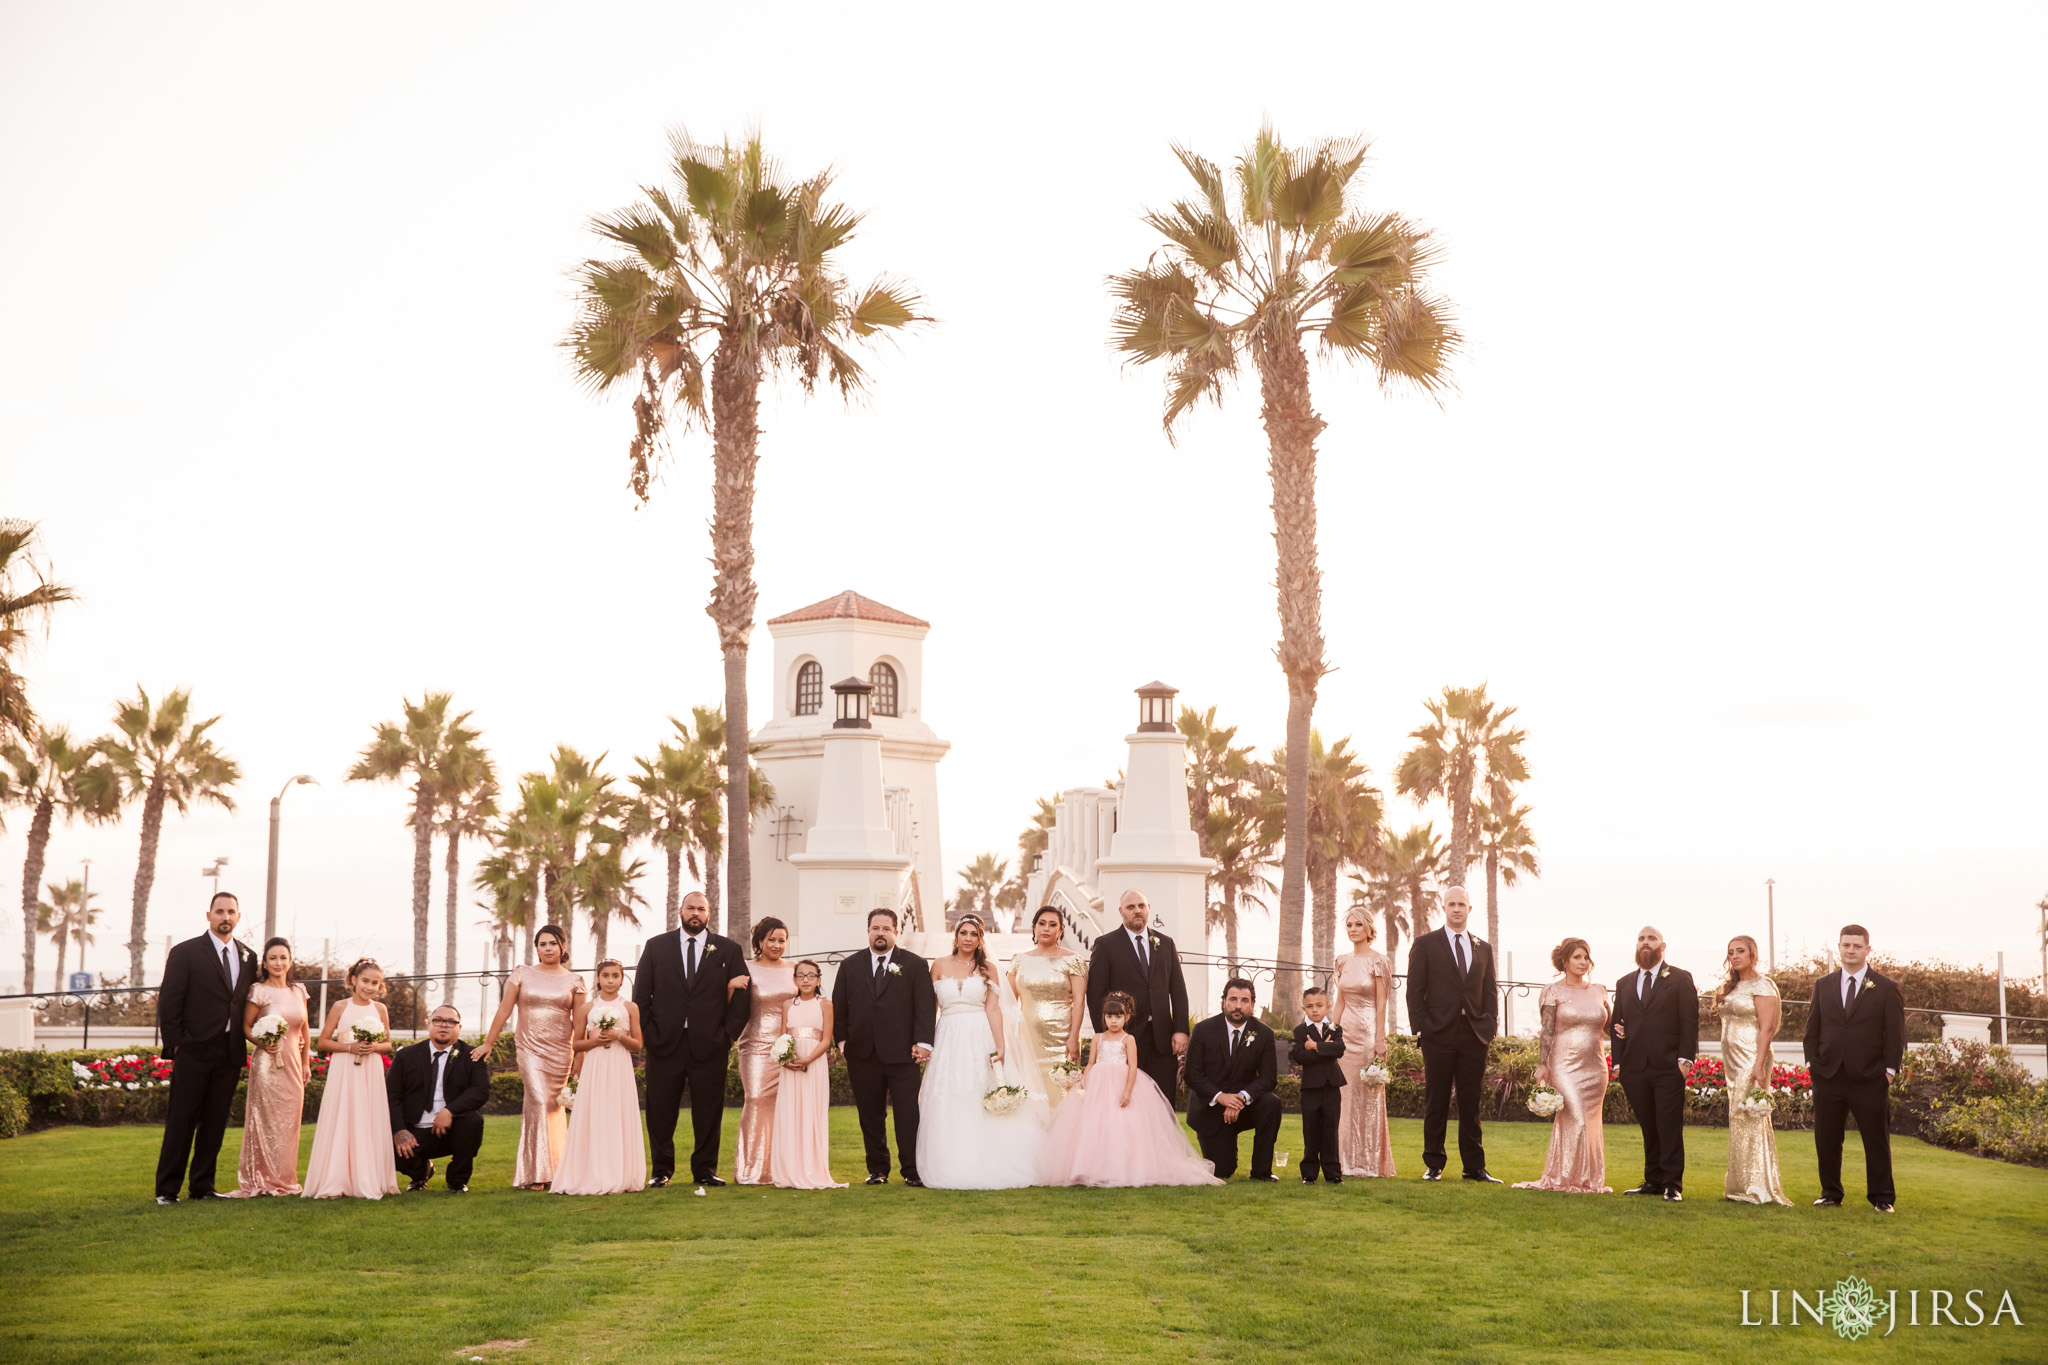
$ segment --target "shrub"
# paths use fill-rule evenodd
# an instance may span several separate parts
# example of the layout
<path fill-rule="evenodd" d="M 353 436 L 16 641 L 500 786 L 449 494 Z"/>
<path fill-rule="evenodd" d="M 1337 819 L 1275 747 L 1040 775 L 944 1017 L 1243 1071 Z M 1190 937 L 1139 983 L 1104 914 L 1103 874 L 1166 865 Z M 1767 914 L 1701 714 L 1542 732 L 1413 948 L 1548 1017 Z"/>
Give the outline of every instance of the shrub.
<path fill-rule="evenodd" d="M 2019 1093 L 1966 1100 L 1933 1119 L 1925 1134 L 1939 1144 L 2003 1160 L 2038 1166 L 2048 1166 L 2048 1086 L 2035 1086 Z"/>
<path fill-rule="evenodd" d="M 489 1111 L 496 1113 L 518 1113 L 522 1109 L 525 1089 L 522 1077 L 516 1071 L 495 1073 L 491 1078 Z"/>
<path fill-rule="evenodd" d="M 0 1079 L 0 1139 L 14 1138 L 27 1130 L 29 1121 L 29 1106 L 25 1097 L 9 1082 Z"/>

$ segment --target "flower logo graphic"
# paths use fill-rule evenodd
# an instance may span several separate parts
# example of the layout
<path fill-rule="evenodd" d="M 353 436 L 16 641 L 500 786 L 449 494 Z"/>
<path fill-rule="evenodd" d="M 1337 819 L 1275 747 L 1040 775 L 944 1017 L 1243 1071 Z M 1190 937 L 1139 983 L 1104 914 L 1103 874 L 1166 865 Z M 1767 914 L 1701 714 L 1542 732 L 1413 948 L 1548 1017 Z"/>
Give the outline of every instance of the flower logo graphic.
<path fill-rule="evenodd" d="M 1833 1293 L 1822 1295 L 1822 1308 L 1827 1320 L 1841 1338 L 1860 1339 L 1870 1331 L 1877 1322 L 1889 1312 L 1889 1308 L 1866 1281 L 1858 1276 L 1838 1281 Z"/>

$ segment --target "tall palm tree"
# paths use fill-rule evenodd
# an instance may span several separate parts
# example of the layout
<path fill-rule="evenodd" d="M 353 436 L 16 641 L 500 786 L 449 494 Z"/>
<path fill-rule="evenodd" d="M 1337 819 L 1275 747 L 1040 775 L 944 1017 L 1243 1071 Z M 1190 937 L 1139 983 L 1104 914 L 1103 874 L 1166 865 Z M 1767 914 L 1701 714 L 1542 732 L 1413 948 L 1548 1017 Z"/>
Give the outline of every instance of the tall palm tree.
<path fill-rule="evenodd" d="M 1488 942 L 1499 949 L 1498 889 L 1500 885 L 1515 886 L 1523 875 L 1533 878 L 1541 876 L 1540 849 L 1528 821 L 1531 809 L 1526 805 L 1503 805 L 1489 801 L 1478 806 L 1480 845 L 1484 856 Z"/>
<path fill-rule="evenodd" d="M 523 819 L 522 812 L 514 812 L 502 818 L 489 834 L 494 851 L 479 860 L 473 880 L 475 886 L 490 898 L 484 904 L 499 927 L 502 940 L 501 959 L 509 953 L 512 930 L 522 931 L 524 943 L 522 961 L 531 966 L 541 881 L 541 862 L 537 848 L 538 842 Z"/>
<path fill-rule="evenodd" d="M 701 878 L 710 911 L 709 922 L 715 931 L 719 923 L 722 903 L 719 868 L 725 850 L 726 804 L 729 786 L 711 802 L 694 804 L 691 840 L 693 850 L 687 862 L 693 876 L 701 876 L 696 854 L 703 854 Z M 718 707 L 692 706 L 689 726 L 672 715 L 669 719 L 678 736 L 702 749 L 715 769 L 730 771 L 724 711 Z M 775 801 L 775 789 L 751 758 L 768 746 L 750 749 L 747 764 L 751 814 L 767 809 Z M 735 901 L 726 929 L 727 934 L 743 941 L 750 937 L 751 925 Z M 740 828 L 750 828 L 750 821 Z"/>
<path fill-rule="evenodd" d="M 595 945 L 595 960 L 602 960 L 607 954 L 610 923 L 616 917 L 637 928 L 639 922 L 634 908 L 647 904 L 636 888 L 645 866 L 641 858 L 626 862 L 624 855 L 631 838 L 620 828 L 609 824 L 595 827 L 571 876 L 577 901 L 583 907 L 591 923 Z"/>
<path fill-rule="evenodd" d="M 1362 209 L 1354 182 L 1367 154 L 1364 139 L 1347 137 L 1290 149 L 1265 125 L 1229 175 L 1183 146 L 1172 149 L 1199 192 L 1143 220 L 1166 241 L 1145 266 L 1112 278 L 1114 346 L 1137 362 L 1167 362 L 1167 397 L 1162 418 L 1170 439 L 1177 420 L 1205 397 L 1220 402 L 1224 384 L 1248 357 L 1259 378 L 1277 552 L 1278 658 L 1288 687 L 1286 807 L 1278 953 L 1283 960 L 1299 960 L 1307 874 L 1309 737 L 1320 678 L 1328 671 L 1321 627 L 1321 577 L 1317 558 L 1316 439 L 1325 426 L 1311 400 L 1307 346 L 1312 340 L 1329 359 L 1364 364 L 1384 387 L 1401 381 L 1433 394 L 1447 383 L 1447 364 L 1459 341 L 1446 304 L 1423 285 L 1436 253 L 1427 233 L 1396 215 Z"/>
<path fill-rule="evenodd" d="M 135 698 L 116 703 L 113 722 L 117 733 L 98 741 L 97 750 L 106 759 L 116 795 L 106 798 L 121 804 L 139 800 L 142 810 L 139 854 L 132 895 L 128 981 L 143 983 L 148 908 L 166 805 L 183 817 L 197 801 L 210 803 L 232 812 L 235 807 L 228 790 L 242 777 L 238 763 L 219 748 L 209 733 L 220 717 L 192 721 L 189 689 L 173 689 L 155 703 L 139 685 Z"/>
<path fill-rule="evenodd" d="M 867 380 L 849 346 L 921 321 L 915 292 L 886 280 L 855 288 L 840 272 L 837 253 L 855 234 L 862 216 L 828 200 L 830 171 L 795 180 L 764 153 L 758 133 L 739 146 L 698 144 L 680 129 L 671 135 L 671 185 L 642 187 L 643 201 L 590 221 L 592 230 L 627 253 L 608 261 L 588 260 L 579 268 L 580 313 L 566 340 L 582 383 L 600 394 L 623 382 L 634 385 L 636 430 L 628 449 L 630 487 L 639 503 L 647 502 L 671 420 L 705 427 L 712 445 L 713 483 L 711 616 L 718 631 L 725 671 L 725 714 L 732 733 L 726 767 L 731 843 L 727 879 L 732 908 L 727 927 L 741 938 L 752 919 L 748 828 L 750 780 L 746 660 L 755 611 L 753 524 L 760 388 L 769 372 L 787 369 L 809 395 L 821 376 L 850 400 Z"/>
<path fill-rule="evenodd" d="M 665 921 L 668 931 L 678 928 L 682 865 L 687 854 L 693 877 L 696 873 L 695 853 L 703 828 L 715 829 L 723 786 L 722 774 L 712 755 L 677 723 L 679 742 L 658 744 L 654 757 L 635 757 L 636 772 L 628 778 L 635 791 L 627 810 L 625 828 L 632 837 L 649 839 L 664 853 L 666 865 Z"/>
<path fill-rule="evenodd" d="M 1248 779 L 1252 763 L 1252 745 L 1233 745 L 1239 727 L 1219 727 L 1215 705 L 1200 713 L 1183 705 L 1176 724 L 1186 743 L 1188 792 L 1191 825 L 1198 837 L 1198 847 L 1207 855 L 1207 822 L 1214 798 L 1233 796 Z"/>
<path fill-rule="evenodd" d="M 440 830 L 447 841 L 445 857 L 446 899 L 446 941 L 444 970 L 451 974 L 458 971 L 458 908 L 460 884 L 460 851 L 463 840 L 485 838 L 497 813 L 498 783 L 494 762 L 487 751 L 472 745 L 460 745 L 451 750 L 441 776 Z"/>
<path fill-rule="evenodd" d="M 621 819 L 629 802 L 602 770 L 606 754 L 590 760 L 568 745 L 558 745 L 552 756 L 550 771 L 528 773 L 521 779 L 519 816 L 532 840 L 539 866 L 541 899 L 548 921 L 563 928 L 565 960 L 573 945 L 575 911 L 579 904 L 577 874 L 594 841 L 606 826 Z"/>
<path fill-rule="evenodd" d="M 1445 686 L 1440 697 L 1423 701 L 1432 719 L 1409 733 L 1415 743 L 1401 756 L 1396 771 L 1396 792 L 1419 803 L 1442 796 L 1450 810 L 1451 826 L 1444 880 L 1447 886 L 1464 887 L 1470 857 L 1474 792 L 1481 770 L 1499 762 L 1505 771 L 1521 773 L 1509 783 L 1527 778 L 1527 766 L 1518 749 L 1526 734 L 1505 724 L 1516 708 L 1498 706 L 1488 698 L 1486 683 L 1470 688 Z"/>
<path fill-rule="evenodd" d="M 51 935 L 56 956 L 53 990 L 61 992 L 64 988 L 67 943 L 79 945 L 81 964 L 84 960 L 83 947 L 96 941 L 90 930 L 100 917 L 100 909 L 88 902 L 98 900 L 98 892 L 88 892 L 80 879 L 71 879 L 61 885 L 56 883 L 48 884 L 49 899 L 37 906 L 38 915 Z"/>
<path fill-rule="evenodd" d="M 72 587 L 52 580 L 46 564 L 38 553 L 38 524 L 17 518 L 0 518 L 0 742 L 33 732 L 36 717 L 27 695 L 26 680 L 17 670 L 17 661 L 36 625 L 47 626 L 55 607 L 80 599 Z M 25 890 L 24 905 L 34 902 L 33 883 Z"/>
<path fill-rule="evenodd" d="M 1430 823 L 1410 827 L 1398 836 L 1382 835 L 1382 854 L 1391 884 L 1406 901 L 1401 919 L 1413 935 L 1418 937 L 1430 931 L 1430 918 L 1438 902 L 1438 893 L 1431 883 L 1442 875 L 1446 851 Z M 1386 952 L 1391 956 L 1399 945 L 1394 920 L 1386 921 L 1389 932 Z"/>
<path fill-rule="evenodd" d="M 978 855 L 971 863 L 956 874 L 963 883 L 954 903 L 957 912 L 977 911 L 985 924 L 991 924 L 997 896 L 1008 879 L 1008 862 L 997 860 L 991 852 Z"/>
<path fill-rule="evenodd" d="M 1311 730 L 1308 771 L 1309 809 L 1306 861 L 1312 912 L 1313 963 L 1325 969 L 1333 965 L 1339 876 L 1348 867 L 1368 868 L 1379 860 L 1383 803 L 1381 793 L 1369 780 L 1369 769 L 1350 747 L 1349 736 L 1326 747 L 1318 731 Z M 1290 980 L 1276 983 L 1276 1008 L 1288 1016 L 1287 1001 L 1299 999 L 1292 969 L 1285 969 Z M 1274 753 L 1274 769 L 1286 771 L 1285 750 Z"/>
<path fill-rule="evenodd" d="M 452 754 L 475 745 L 481 733 L 469 727 L 469 711 L 451 717 L 452 696 L 445 692 L 427 692 L 418 704 L 402 698 L 402 722 L 383 721 L 374 726 L 372 739 L 348 774 L 348 781 L 412 781 L 413 803 L 406 819 L 414 834 L 413 897 L 413 975 L 427 975 L 432 837 Z"/>
<path fill-rule="evenodd" d="M 1208 855 L 1217 864 L 1210 876 L 1205 929 L 1224 933 L 1226 959 L 1234 975 L 1237 966 L 1241 915 L 1246 908 L 1269 909 L 1266 897 L 1278 888 L 1264 870 L 1270 866 L 1284 820 L 1284 807 L 1263 798 L 1260 792 L 1247 786 L 1232 794 L 1213 798 L 1207 821 L 1210 840 Z"/>
<path fill-rule="evenodd" d="M 1381 941 L 1390 960 L 1395 960 L 1401 932 L 1409 924 L 1403 902 L 1406 889 L 1405 877 L 1389 857 L 1382 857 L 1379 868 L 1368 873 L 1353 875 L 1354 885 L 1348 908 L 1361 910 L 1369 916 L 1377 916 L 1381 922 Z M 1402 970 L 1397 964 L 1394 971 Z"/>
<path fill-rule="evenodd" d="M 120 782 L 109 765 L 98 757 L 98 745 L 73 743 L 66 728 L 33 725 L 20 737 L 0 747 L 0 805 L 19 805 L 31 811 L 24 864 L 22 903 L 25 927 L 23 981 L 27 990 L 34 980 L 37 893 L 54 824 L 81 819 L 92 825 L 116 818 L 120 803 Z"/>

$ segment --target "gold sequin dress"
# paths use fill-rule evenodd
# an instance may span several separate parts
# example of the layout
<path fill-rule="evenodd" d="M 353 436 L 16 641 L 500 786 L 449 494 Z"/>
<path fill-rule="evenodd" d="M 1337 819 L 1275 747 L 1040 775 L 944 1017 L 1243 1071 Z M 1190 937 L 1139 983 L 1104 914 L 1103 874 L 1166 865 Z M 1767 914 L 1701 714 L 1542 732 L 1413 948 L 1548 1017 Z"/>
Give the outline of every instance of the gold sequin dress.
<path fill-rule="evenodd" d="M 773 1050 L 786 1029 L 786 1013 L 796 994 L 792 966 L 755 963 L 751 966 L 750 1018 L 737 1044 L 738 1067 L 745 1097 L 738 1129 L 734 1183 L 744 1185 L 771 1184 L 771 1147 L 778 1093 L 784 1070 L 773 1058 Z"/>
<path fill-rule="evenodd" d="M 1346 1084 L 1340 1092 L 1338 1150 L 1341 1169 L 1345 1177 L 1394 1177 L 1396 1173 L 1389 1132 L 1385 1087 L 1364 1084 L 1361 1072 L 1381 1060 L 1375 1055 L 1380 1042 L 1374 1003 L 1378 980 L 1390 977 L 1391 969 L 1387 956 L 1370 949 L 1337 957 L 1332 977 L 1332 1003 L 1335 1020 L 1344 1033 L 1346 1049 L 1343 1065 Z"/>
<path fill-rule="evenodd" d="M 1729 1164 L 1724 1187 L 1726 1199 L 1749 1203 L 1791 1205 L 1782 1188 L 1771 1114 L 1751 1117 L 1737 1107 L 1748 1091 L 1750 1074 L 1757 1061 L 1760 1035 L 1755 999 L 1779 996 L 1772 980 L 1761 975 L 1751 980 L 1740 981 L 1720 1004 L 1722 1056 L 1729 1108 Z"/>
<path fill-rule="evenodd" d="M 1050 958 L 1021 953 L 1013 959 L 1021 1016 L 1018 1030 L 1029 1088 L 1044 1094 L 1055 1111 L 1065 1097 L 1064 1089 L 1051 1082 L 1051 1068 L 1067 1059 L 1067 1042 L 1073 1018 L 1071 1002 L 1074 978 L 1086 976 L 1089 958 L 1079 954 Z"/>

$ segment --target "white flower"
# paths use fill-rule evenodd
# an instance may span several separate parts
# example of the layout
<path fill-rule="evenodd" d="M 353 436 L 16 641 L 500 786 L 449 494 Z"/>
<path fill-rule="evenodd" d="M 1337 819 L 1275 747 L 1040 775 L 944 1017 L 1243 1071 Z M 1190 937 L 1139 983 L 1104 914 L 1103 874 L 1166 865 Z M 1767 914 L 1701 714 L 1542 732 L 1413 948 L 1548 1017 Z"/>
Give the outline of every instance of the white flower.
<path fill-rule="evenodd" d="M 890 976 L 901 976 L 901 969 L 899 965 L 893 961 L 886 964 L 884 969 L 886 974 Z"/>
<path fill-rule="evenodd" d="M 133 1091 L 140 1088 L 138 1084 L 133 1082 L 126 1083 L 126 1089 Z"/>
<path fill-rule="evenodd" d="M 1384 1086 L 1388 1084 L 1391 1078 L 1388 1069 L 1382 1065 L 1375 1063 L 1364 1068 L 1360 1075 L 1361 1081 L 1369 1086 Z"/>
<path fill-rule="evenodd" d="M 614 1029 L 618 1028 L 621 1022 L 617 1010 L 611 1007 L 607 1007 L 596 1012 L 592 1021 L 599 1030 Z"/>
<path fill-rule="evenodd" d="M 282 1037 L 289 1026 L 281 1016 L 271 1014 L 258 1019 L 248 1034 L 253 1040 L 266 1045 Z"/>
<path fill-rule="evenodd" d="M 701 1197 L 706 1196 L 706 1189 L 700 1185 L 692 1192 L 697 1196 Z"/>
<path fill-rule="evenodd" d="M 97 1079 L 93 1072 L 77 1062 L 72 1062 L 71 1067 L 75 1080 L 90 1083 Z"/>
<path fill-rule="evenodd" d="M 1547 1086 L 1539 1086 L 1534 1091 L 1527 1102 L 1528 1111 L 1541 1117 L 1554 1117 L 1563 1107 L 1562 1097 L 1553 1089 Z"/>
<path fill-rule="evenodd" d="M 791 1035 L 783 1034 L 777 1040 L 772 1051 L 772 1058 L 778 1065 L 790 1065 L 795 1061 L 796 1055 L 795 1041 Z"/>

